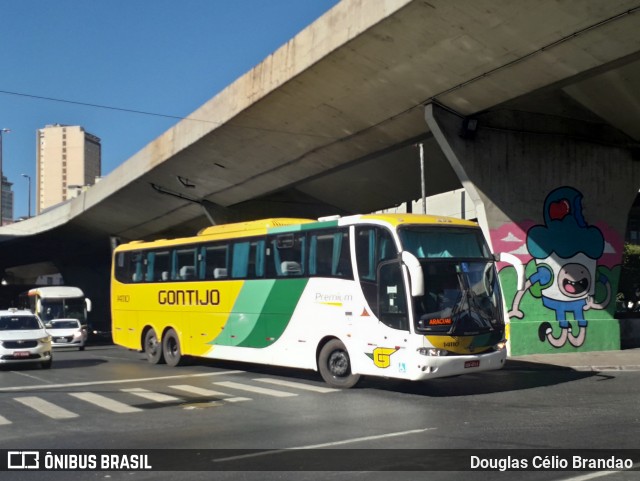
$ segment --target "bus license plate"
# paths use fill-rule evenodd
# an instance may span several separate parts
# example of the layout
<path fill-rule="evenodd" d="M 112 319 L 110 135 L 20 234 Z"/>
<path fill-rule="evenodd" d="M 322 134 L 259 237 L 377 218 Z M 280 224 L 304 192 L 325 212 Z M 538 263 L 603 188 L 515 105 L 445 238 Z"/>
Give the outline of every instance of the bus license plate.
<path fill-rule="evenodd" d="M 464 368 L 472 368 L 479 367 L 480 365 L 480 361 L 478 360 L 474 360 L 472 361 L 466 361 L 464 364 Z"/>

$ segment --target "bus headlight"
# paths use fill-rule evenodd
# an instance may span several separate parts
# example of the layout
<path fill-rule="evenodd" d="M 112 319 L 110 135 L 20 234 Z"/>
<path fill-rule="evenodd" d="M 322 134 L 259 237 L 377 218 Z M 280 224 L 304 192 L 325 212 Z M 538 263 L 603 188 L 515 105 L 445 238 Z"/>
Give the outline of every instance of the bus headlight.
<path fill-rule="evenodd" d="M 423 347 L 417 349 L 417 352 L 422 355 L 427 356 L 447 356 L 449 353 L 449 351 L 441 349 L 435 348 L 429 348 Z"/>
<path fill-rule="evenodd" d="M 504 339 L 502 340 L 493 346 L 496 351 L 499 351 L 504 349 L 505 348 L 506 348 L 507 341 L 508 340 Z"/>

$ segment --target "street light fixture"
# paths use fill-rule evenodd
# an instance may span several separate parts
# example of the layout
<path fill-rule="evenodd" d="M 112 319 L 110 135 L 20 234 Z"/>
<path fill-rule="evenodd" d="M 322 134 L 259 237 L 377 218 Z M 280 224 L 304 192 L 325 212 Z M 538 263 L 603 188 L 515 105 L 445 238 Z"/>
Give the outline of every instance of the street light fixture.
<path fill-rule="evenodd" d="M 2 144 L 3 134 L 6 133 L 11 132 L 11 130 L 3 127 L 0 131 L 0 226 L 4 225 L 3 204 L 2 199 L 4 191 L 3 186 L 4 182 L 3 181 L 3 166 L 2 162 L 3 158 L 2 157 L 3 149 Z"/>
<path fill-rule="evenodd" d="M 28 182 L 28 214 L 27 218 L 29 219 L 31 216 L 31 176 L 30 176 L 26 174 L 20 174 L 24 177 L 27 178 Z"/>

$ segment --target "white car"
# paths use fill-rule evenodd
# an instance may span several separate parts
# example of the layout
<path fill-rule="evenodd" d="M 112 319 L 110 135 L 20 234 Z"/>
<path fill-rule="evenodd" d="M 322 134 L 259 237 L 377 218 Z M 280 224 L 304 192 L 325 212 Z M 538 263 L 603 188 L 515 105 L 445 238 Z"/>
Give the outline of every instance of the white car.
<path fill-rule="evenodd" d="M 87 329 L 76 319 L 70 318 L 68 319 L 55 319 L 48 322 L 45 326 L 47 331 L 52 336 L 52 345 L 54 348 L 59 347 L 77 347 L 81 350 L 84 350 L 87 338 Z"/>
<path fill-rule="evenodd" d="M 38 317 L 27 310 L 8 309 L 10 310 L 0 310 L 0 366 L 17 363 L 39 363 L 44 368 L 50 368 L 52 364 L 52 348 L 51 337 Z"/>

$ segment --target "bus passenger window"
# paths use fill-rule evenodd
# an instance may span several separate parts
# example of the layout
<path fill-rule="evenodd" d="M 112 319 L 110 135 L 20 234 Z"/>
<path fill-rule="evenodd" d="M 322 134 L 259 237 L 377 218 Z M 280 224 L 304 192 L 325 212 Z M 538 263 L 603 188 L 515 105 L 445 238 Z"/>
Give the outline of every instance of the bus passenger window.
<path fill-rule="evenodd" d="M 195 266 L 197 260 L 195 247 L 193 248 L 176 250 L 174 253 L 175 271 L 177 275 L 177 280 L 196 280 L 196 270 Z"/>
<path fill-rule="evenodd" d="M 373 313 L 378 316 L 378 297 L 377 280 L 378 265 L 383 261 L 393 259 L 397 256 L 397 250 L 393 238 L 388 230 L 377 226 L 362 226 L 356 228 L 356 263 L 362 291 Z"/>
<path fill-rule="evenodd" d="M 233 251 L 231 273 L 231 278 L 260 278 L 264 277 L 264 271 L 265 241 L 256 241 L 236 242 L 233 247 Z"/>
<path fill-rule="evenodd" d="M 295 277 L 305 275 L 306 239 L 304 234 L 282 234 L 270 240 L 271 249 L 271 258 L 268 264 L 269 268 L 267 275 L 270 277 Z"/>
<path fill-rule="evenodd" d="M 200 277 L 206 279 L 225 279 L 228 275 L 228 256 L 229 246 L 226 244 L 215 244 L 213 245 L 208 245 L 202 248 L 200 258 L 201 256 L 201 273 Z"/>
<path fill-rule="evenodd" d="M 348 230 L 340 231 L 330 230 L 332 231 L 321 231 L 316 233 L 310 234 L 309 247 L 309 275 L 314 276 L 330 277 L 353 278 L 350 255 Z"/>
<path fill-rule="evenodd" d="M 116 255 L 115 262 L 115 276 L 118 281 L 123 283 L 140 282 L 142 279 L 142 270 L 143 266 L 142 261 L 142 256 L 140 252 L 121 252 Z"/>
<path fill-rule="evenodd" d="M 375 281 L 378 264 L 383 261 L 394 259 L 398 253 L 395 243 L 389 231 L 380 227 L 370 226 L 356 228 L 356 258 L 360 279 L 364 281 Z"/>
<path fill-rule="evenodd" d="M 148 252 L 146 259 L 147 266 L 146 277 L 146 282 L 157 282 L 166 281 L 170 270 L 170 255 L 169 251 L 163 251 L 161 252 Z"/>

